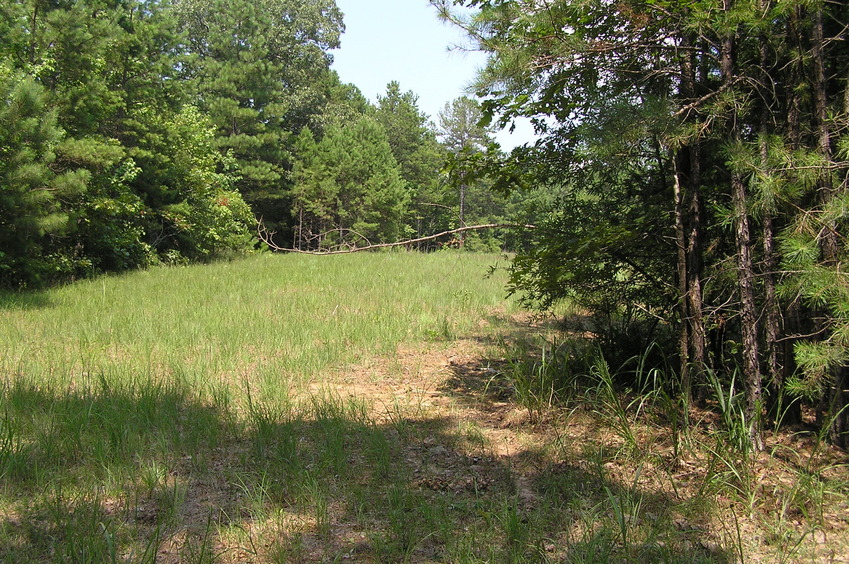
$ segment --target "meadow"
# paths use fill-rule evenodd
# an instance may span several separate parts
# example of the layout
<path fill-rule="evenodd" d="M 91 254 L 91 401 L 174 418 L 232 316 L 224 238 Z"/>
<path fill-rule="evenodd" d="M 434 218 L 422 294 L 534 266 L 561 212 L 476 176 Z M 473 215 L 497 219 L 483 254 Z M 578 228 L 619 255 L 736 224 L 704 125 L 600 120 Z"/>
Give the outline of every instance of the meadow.
<path fill-rule="evenodd" d="M 731 427 L 707 414 L 687 432 L 675 432 L 661 391 L 632 395 L 617 389 L 603 362 L 577 373 L 573 347 L 549 320 L 531 316 L 505 295 L 505 257 L 452 252 L 426 254 L 397 252 L 321 257 L 265 254 L 244 260 L 200 266 L 161 268 L 85 281 L 46 291 L 0 294 L 0 562 L 618 562 L 629 561 L 702 562 L 840 560 L 845 554 L 847 483 L 844 459 L 804 434 L 772 437 L 770 458 L 741 460 L 729 446 Z"/>

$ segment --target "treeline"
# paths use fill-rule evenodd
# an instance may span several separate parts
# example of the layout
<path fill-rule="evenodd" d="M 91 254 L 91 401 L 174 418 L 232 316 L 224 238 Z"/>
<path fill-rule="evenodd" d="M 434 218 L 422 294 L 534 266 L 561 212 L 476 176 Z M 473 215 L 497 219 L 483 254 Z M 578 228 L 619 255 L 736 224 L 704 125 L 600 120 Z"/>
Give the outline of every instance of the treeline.
<path fill-rule="evenodd" d="M 594 321 L 589 327 L 602 339 L 604 354 L 617 363 L 639 353 L 678 361 L 665 386 L 678 391 L 687 405 L 721 395 L 735 400 L 730 409 L 746 428 L 749 446 L 760 449 L 765 425 L 800 421 L 802 405 L 816 413 L 816 423 L 838 444 L 849 447 L 849 281 L 846 270 L 849 205 L 849 42 L 849 8 L 845 3 L 814 0 L 719 0 L 704 2 L 669 0 L 580 1 L 468 0 L 458 3 L 480 10 L 468 18 L 452 13 L 454 2 L 433 0 L 446 18 L 458 20 L 491 58 L 478 83 L 488 113 L 508 123 L 517 115 L 533 118 L 544 138 L 536 147 L 515 151 L 510 160 L 494 156 L 488 162 L 508 179 L 545 184 L 560 195 L 535 234 L 535 245 L 516 259 L 513 286 L 544 305 L 565 297 L 581 305 Z"/>
<path fill-rule="evenodd" d="M 445 171 L 453 156 L 481 150 L 491 142 L 487 129 L 473 127 L 481 108 L 465 98 L 447 106 L 436 127 L 418 108 L 416 96 L 393 82 L 374 105 L 353 86 L 342 84 L 330 67 L 332 49 L 339 47 L 344 17 L 332 0 L 16 0 L 0 6 L 0 286 L 27 287 L 154 264 L 199 261 L 248 252 L 256 247 L 256 219 L 261 218 L 280 247 L 313 248 L 381 242 L 460 225 L 462 207 L 469 219 L 500 220 L 510 203 L 493 198 L 483 183 L 463 185 L 473 195 L 461 203 L 459 184 Z M 457 146 L 448 132 L 464 129 L 463 143 Z M 480 244 L 497 247 L 503 240 L 491 237 Z"/>

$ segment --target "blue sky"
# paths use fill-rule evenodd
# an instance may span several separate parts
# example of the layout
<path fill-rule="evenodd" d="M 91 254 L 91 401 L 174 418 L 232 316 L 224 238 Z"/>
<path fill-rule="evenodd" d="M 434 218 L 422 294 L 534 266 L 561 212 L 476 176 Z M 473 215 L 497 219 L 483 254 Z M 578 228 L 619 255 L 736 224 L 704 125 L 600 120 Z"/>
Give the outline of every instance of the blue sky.
<path fill-rule="evenodd" d="M 468 45 L 461 30 L 440 21 L 434 8 L 425 0 L 335 0 L 343 13 L 346 31 L 341 40 L 341 48 L 332 52 L 334 59 L 333 67 L 339 74 L 342 81 L 355 84 L 370 100 L 375 101 L 378 94 L 384 94 L 387 83 L 393 80 L 399 81 L 402 91 L 411 90 L 419 96 L 419 108 L 436 123 L 438 113 L 446 103 L 464 94 L 475 73 L 485 62 L 484 54 L 452 47 Z M 510 136 L 505 132 L 496 136 L 506 149 L 531 138 L 528 130 L 518 127 L 516 135 Z"/>

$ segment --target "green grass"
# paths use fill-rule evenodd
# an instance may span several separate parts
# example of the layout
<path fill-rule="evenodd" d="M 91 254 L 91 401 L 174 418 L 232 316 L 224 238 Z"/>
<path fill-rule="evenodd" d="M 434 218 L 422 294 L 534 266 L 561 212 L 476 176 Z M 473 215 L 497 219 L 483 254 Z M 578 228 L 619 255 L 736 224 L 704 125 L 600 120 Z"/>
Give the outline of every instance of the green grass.
<path fill-rule="evenodd" d="M 303 381 L 328 368 L 353 361 L 367 355 L 392 353 L 399 342 L 449 337 L 456 332 L 463 332 L 486 308 L 505 307 L 502 275 L 485 279 L 485 268 L 499 257 L 478 255 L 389 253 L 324 257 L 262 255 L 249 260 L 198 267 L 157 269 L 116 277 L 104 277 L 37 294 L 10 294 L 0 297 L 0 371 L 60 385 L 100 379 L 179 377 L 192 386 L 211 387 L 221 376 L 277 379 L 282 376 Z"/>
<path fill-rule="evenodd" d="M 392 354 L 400 343 L 441 342 L 466 333 L 481 320 L 514 307 L 504 297 L 504 274 L 485 275 L 499 257 L 456 253 L 430 254 L 386 253 L 329 257 L 263 255 L 242 261 L 185 268 L 164 268 L 96 279 L 38 293 L 11 293 L 0 296 L 0 548 L 0 561 L 153 562 L 158 551 L 171 551 L 184 561 L 202 562 L 219 560 L 215 539 L 232 537 L 259 559 L 257 535 L 265 539 L 289 511 L 302 520 L 278 540 L 274 551 L 284 562 L 303 534 L 327 537 L 348 481 L 383 492 L 384 481 L 398 479 L 399 439 L 370 420 L 364 401 L 308 392 L 309 385 L 352 364 Z M 399 481 L 381 502 L 389 512 L 386 526 L 373 491 L 360 492 L 359 521 L 379 521 L 369 533 L 383 556 L 410 551 L 419 538 L 405 530 L 403 514 L 410 502 Z"/>
<path fill-rule="evenodd" d="M 101 278 L 43 292 L 0 294 L 0 562 L 457 562 L 734 562 L 744 553 L 746 510 L 761 510 L 764 502 L 733 498 L 735 519 L 722 519 L 717 501 L 743 492 L 730 477 L 734 462 L 698 445 L 696 432 L 670 444 L 667 430 L 652 422 L 670 416 L 661 402 L 639 403 L 615 389 L 611 375 L 581 360 L 583 348 L 550 339 L 540 354 L 521 344 L 530 327 L 511 318 L 517 307 L 504 297 L 505 272 L 486 273 L 499 256 L 447 252 L 423 255 L 402 252 L 324 257 L 263 255 L 237 262 L 154 270 Z M 805 474 L 788 494 L 774 496 L 782 510 L 763 529 L 780 560 L 789 561 L 806 554 L 810 534 L 790 524 L 801 514 L 821 528 L 829 521 L 823 509 L 846 496 L 842 467 L 803 463 Z M 440 350 L 457 358 L 438 367 L 443 407 L 437 408 L 414 366 Z M 529 422 L 507 429 L 494 414 L 509 414 L 520 405 L 530 412 Z M 422 349 L 422 357 L 405 366 L 394 353 Z M 383 387 L 381 400 L 348 386 Z M 685 459 L 705 467 L 697 474 L 675 466 Z"/>

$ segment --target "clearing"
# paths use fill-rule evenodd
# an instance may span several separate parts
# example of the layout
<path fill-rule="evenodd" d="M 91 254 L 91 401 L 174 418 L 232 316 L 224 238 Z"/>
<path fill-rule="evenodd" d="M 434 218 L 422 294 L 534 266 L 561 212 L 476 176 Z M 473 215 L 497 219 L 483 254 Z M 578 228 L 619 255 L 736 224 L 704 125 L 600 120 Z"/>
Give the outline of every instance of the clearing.
<path fill-rule="evenodd" d="M 676 409 L 661 392 L 639 397 L 606 385 L 601 372 L 575 376 L 555 407 L 543 386 L 526 385 L 550 377 L 556 365 L 540 355 L 540 343 L 567 343 L 552 319 L 533 317 L 503 298 L 503 274 L 483 275 L 497 257 L 386 255 L 338 258 L 262 257 L 242 262 L 111 277 L 39 294 L 5 296 L 0 308 L 0 366 L 4 375 L 0 419 L 0 562 L 228 563 L 233 562 L 849 562 L 849 475 L 846 455 L 828 447 L 804 426 L 768 435 L 768 452 L 758 456 L 741 455 L 717 405 L 689 413 L 690 427 L 675 424 Z"/>

